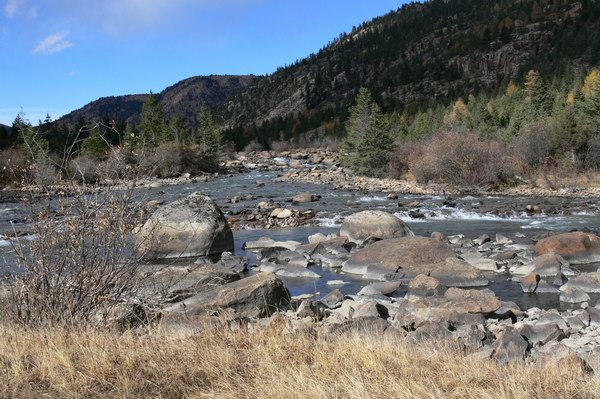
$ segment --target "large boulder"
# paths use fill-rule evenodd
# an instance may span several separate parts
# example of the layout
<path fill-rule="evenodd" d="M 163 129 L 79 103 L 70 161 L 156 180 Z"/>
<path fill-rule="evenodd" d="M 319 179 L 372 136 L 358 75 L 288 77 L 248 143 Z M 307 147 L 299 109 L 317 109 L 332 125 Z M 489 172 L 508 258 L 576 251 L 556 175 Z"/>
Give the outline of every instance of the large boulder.
<path fill-rule="evenodd" d="M 445 285 L 463 287 L 484 286 L 489 283 L 480 271 L 466 262 L 458 258 L 448 245 L 435 239 L 423 237 L 404 237 L 379 241 L 370 245 L 351 256 L 344 264 L 342 270 L 347 273 L 371 276 L 378 274 L 398 278 L 413 278 L 420 274 L 429 275 L 436 278 Z"/>
<path fill-rule="evenodd" d="M 542 239 L 535 245 L 534 250 L 537 255 L 541 255 L 553 252 L 559 255 L 572 264 L 585 264 L 589 263 L 600 262 L 600 237 L 590 233 L 578 232 L 570 232 L 549 237 Z"/>
<path fill-rule="evenodd" d="M 273 274 L 261 273 L 244 279 L 220 286 L 210 290 L 204 291 L 181 302 L 171 305 L 163 310 L 165 319 L 177 319 L 183 317 L 207 316 L 222 312 L 232 311 L 237 319 L 248 319 L 265 317 L 288 306 L 290 299 L 290 294 L 280 279 Z"/>
<path fill-rule="evenodd" d="M 219 208 L 212 199 L 202 193 L 194 193 L 189 196 L 159 208 L 139 230 L 136 239 L 138 252 L 148 259 L 158 259 L 184 257 L 194 257 L 221 254 L 226 251 L 233 251 L 234 247 L 233 233 Z"/>
<path fill-rule="evenodd" d="M 381 211 L 363 211 L 349 216 L 344 219 L 341 226 L 340 235 L 348 237 L 349 241 L 361 244 L 369 237 L 375 237 L 381 239 L 385 239 L 409 236 L 414 236 L 414 234 L 404 222 L 395 216 L 389 213 Z"/>

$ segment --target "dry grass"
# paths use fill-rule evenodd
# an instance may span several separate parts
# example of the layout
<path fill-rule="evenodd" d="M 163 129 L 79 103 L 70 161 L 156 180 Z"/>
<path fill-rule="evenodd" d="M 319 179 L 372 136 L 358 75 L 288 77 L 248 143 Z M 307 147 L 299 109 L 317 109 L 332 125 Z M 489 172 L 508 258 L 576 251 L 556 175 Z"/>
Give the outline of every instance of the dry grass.
<path fill-rule="evenodd" d="M 78 398 L 86 397 L 161 398 L 460 398 L 592 398 L 600 396 L 600 378 L 584 373 L 577 365 L 546 365 L 542 367 L 519 365 L 500 367 L 487 360 L 466 359 L 451 351 L 437 351 L 408 344 L 403 338 L 366 337 L 357 335 L 322 338 L 306 335 L 283 335 L 275 330 L 253 333 L 220 329 L 193 337 L 174 338 L 157 333 L 140 336 L 91 330 L 75 332 L 71 330 L 28 330 L 5 327 L 0 329 L 0 396 L 6 398 L 32 398 L 45 397 Z"/>

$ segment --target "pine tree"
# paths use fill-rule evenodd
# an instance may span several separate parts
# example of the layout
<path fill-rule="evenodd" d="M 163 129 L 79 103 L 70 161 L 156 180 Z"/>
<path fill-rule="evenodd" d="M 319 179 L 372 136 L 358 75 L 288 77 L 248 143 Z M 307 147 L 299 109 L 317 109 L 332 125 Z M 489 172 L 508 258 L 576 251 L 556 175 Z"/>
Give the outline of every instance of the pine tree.
<path fill-rule="evenodd" d="M 366 132 L 370 117 L 372 112 L 373 104 L 370 91 L 363 87 L 359 91 L 354 104 L 349 110 L 349 117 L 346 126 L 346 137 L 343 142 L 343 148 L 350 153 L 355 151 L 357 146 L 362 140 Z"/>
<path fill-rule="evenodd" d="M 195 143 L 196 144 L 200 145 L 202 152 L 207 155 L 216 158 L 219 154 L 223 140 L 222 134 L 214 122 L 214 120 L 210 112 L 206 106 L 203 103 L 198 114 L 198 125 L 194 139 Z"/>
<path fill-rule="evenodd" d="M 109 145 L 105 138 L 101 135 L 100 131 L 99 126 L 96 125 L 93 129 L 89 137 L 84 140 L 82 146 L 84 153 L 88 154 L 95 158 L 99 159 L 104 158 L 109 147 Z"/>
<path fill-rule="evenodd" d="M 161 105 L 158 101 L 157 96 L 151 93 L 143 106 L 141 114 L 141 122 L 138 128 L 139 130 L 139 134 L 138 145 L 154 147 L 169 141 L 169 132 Z"/>

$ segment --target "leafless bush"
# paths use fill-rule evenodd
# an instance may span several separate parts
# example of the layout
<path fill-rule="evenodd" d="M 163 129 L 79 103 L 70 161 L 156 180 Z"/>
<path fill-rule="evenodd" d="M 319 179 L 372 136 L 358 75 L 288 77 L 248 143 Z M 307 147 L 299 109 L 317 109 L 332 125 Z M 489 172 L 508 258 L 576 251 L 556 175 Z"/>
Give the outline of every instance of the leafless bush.
<path fill-rule="evenodd" d="M 389 167 L 389 174 L 391 178 L 398 179 L 402 178 L 407 173 L 410 171 L 410 166 L 414 164 L 423 154 L 424 150 L 424 145 L 420 143 L 414 143 L 409 142 L 405 143 L 401 143 L 395 151 L 391 155 Z"/>
<path fill-rule="evenodd" d="M 469 131 L 452 131 L 435 134 L 429 141 L 424 143 L 423 152 L 419 157 L 414 157 L 414 161 L 409 167 L 419 182 L 439 181 L 457 185 L 479 185 L 500 184 L 508 181 L 517 172 L 505 161 L 510 155 L 502 143 L 495 141 L 480 141 L 476 135 Z"/>
<path fill-rule="evenodd" d="M 251 140 L 244 148 L 244 152 L 246 153 L 262 151 L 264 149 L 262 145 L 255 140 Z"/>
<path fill-rule="evenodd" d="M 600 136 L 596 135 L 589 139 L 587 146 L 587 150 L 585 155 L 584 166 L 586 170 L 596 171 L 600 170 Z"/>
<path fill-rule="evenodd" d="M 29 172 L 29 165 L 27 161 L 26 155 L 22 149 L 13 147 L 1 150 L 0 151 L 0 184 L 6 185 L 6 184 L 23 182 L 26 179 Z"/>
<path fill-rule="evenodd" d="M 113 180 L 118 176 L 102 174 L 99 167 L 99 179 L 74 179 L 76 175 L 87 176 L 82 168 L 89 168 L 89 160 L 77 159 L 71 163 L 80 166 L 64 170 L 65 176 L 60 182 L 56 180 L 50 183 L 70 195 L 52 195 L 52 190 L 41 196 L 33 187 L 28 200 L 32 236 L 12 240 L 15 257 L 16 271 L 10 285 L 10 299 L 6 306 L 9 315 L 22 324 L 29 326 L 52 324 L 64 324 L 77 325 L 106 322 L 125 301 L 136 301 L 135 291 L 138 280 L 137 276 L 143 254 L 138 255 L 133 247 L 132 231 L 141 222 L 141 199 L 137 197 L 133 188 L 136 182 L 131 180 L 126 189 L 96 185 L 101 177 Z"/>
<path fill-rule="evenodd" d="M 520 156 L 523 161 L 529 168 L 534 169 L 543 166 L 546 161 L 550 156 L 552 151 L 552 140 L 550 128 L 546 122 L 542 121 L 528 126 L 521 133 L 511 144 L 512 149 Z"/>
<path fill-rule="evenodd" d="M 82 154 L 73 160 L 70 165 L 72 176 L 80 182 L 96 183 L 100 179 L 102 172 L 101 166 L 97 159 L 87 154 Z"/>

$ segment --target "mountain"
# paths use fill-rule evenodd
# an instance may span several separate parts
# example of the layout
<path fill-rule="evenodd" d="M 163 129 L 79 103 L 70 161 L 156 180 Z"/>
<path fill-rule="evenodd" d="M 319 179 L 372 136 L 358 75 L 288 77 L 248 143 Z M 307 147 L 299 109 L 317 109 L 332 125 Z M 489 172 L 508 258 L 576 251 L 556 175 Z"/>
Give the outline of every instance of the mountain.
<path fill-rule="evenodd" d="M 157 95 L 167 118 L 177 114 L 184 118 L 185 123 L 189 127 L 193 126 L 200 104 L 205 104 L 210 109 L 214 111 L 224 104 L 232 95 L 244 89 L 259 77 L 253 76 L 212 76 L 199 76 L 186 79 L 167 88 Z M 88 104 L 82 108 L 68 114 L 59 119 L 57 123 L 73 127 L 80 121 L 88 123 L 92 122 L 117 120 L 137 123 L 144 103 L 148 97 L 148 94 L 136 94 L 101 98 Z"/>
<path fill-rule="evenodd" d="M 195 125 L 196 112 L 201 102 L 206 102 L 223 128 L 226 136 L 240 148 L 253 139 L 267 146 L 274 140 L 298 137 L 307 131 L 342 136 L 348 108 L 360 87 L 368 87 L 383 111 L 403 113 L 409 119 L 418 110 L 483 92 L 493 94 L 502 90 L 512 81 L 520 83 L 528 70 L 537 69 L 547 81 L 561 79 L 600 64 L 600 1 L 591 0 L 430 0 L 422 3 L 414 2 L 354 28 L 350 33 L 342 34 L 318 52 L 261 78 L 253 76 L 216 76 L 191 78 L 180 82 L 160 93 L 160 101 L 167 116 L 180 114 L 188 128 Z M 121 118 L 136 123 L 145 95 L 102 98 L 60 119 L 72 124 L 78 118 Z"/>
<path fill-rule="evenodd" d="M 318 52 L 257 82 L 225 103 L 221 111 L 221 121 L 228 129 L 227 134 L 241 144 L 248 138 L 255 138 L 265 144 L 280 137 L 289 138 L 301 132 L 318 128 L 334 135 L 344 130 L 339 125 L 345 118 L 345 111 L 362 85 L 369 88 L 385 112 L 413 112 L 417 109 L 482 91 L 497 92 L 512 80 L 520 81 L 529 69 L 536 68 L 548 80 L 559 77 L 570 69 L 598 65 L 600 58 L 600 2 L 591 0 L 433 0 L 425 3 L 412 3 L 386 15 L 366 23 L 341 36 Z"/>

